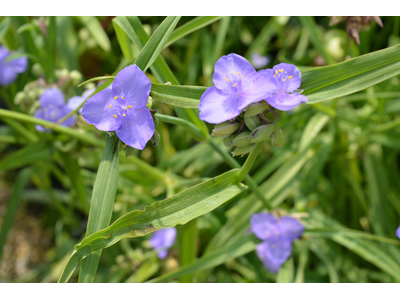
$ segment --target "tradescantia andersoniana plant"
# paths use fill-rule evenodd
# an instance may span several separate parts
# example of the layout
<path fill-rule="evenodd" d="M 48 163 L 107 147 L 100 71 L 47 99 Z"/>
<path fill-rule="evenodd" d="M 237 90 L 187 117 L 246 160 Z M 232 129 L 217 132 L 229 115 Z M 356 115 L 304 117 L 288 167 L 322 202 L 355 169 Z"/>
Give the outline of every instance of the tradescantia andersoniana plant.
<path fill-rule="evenodd" d="M 162 50 L 181 38 L 215 21 L 225 22 L 226 18 L 214 17 L 199 17 L 175 29 L 181 17 L 166 17 L 149 38 L 138 17 L 116 17 L 112 21 L 124 59 L 112 75 L 93 78 L 87 82 L 103 80 L 95 89 L 92 85 L 82 96 L 73 96 L 67 104 L 63 94 L 56 86 L 47 86 L 39 98 L 39 105 L 33 116 L 0 109 L 0 116 L 37 125 L 37 130 L 49 134 L 61 132 L 101 148 L 104 142 L 88 137 L 73 127 L 80 111 L 84 121 L 105 133 L 105 149 L 95 177 L 89 210 L 83 194 L 80 209 L 88 214 L 85 238 L 75 246 L 59 278 L 59 282 L 68 282 L 80 262 L 79 282 L 94 282 L 103 249 L 130 238 L 152 235 L 148 242 L 160 259 L 165 259 L 178 236 L 175 226 L 184 225 L 180 233 L 181 267 L 151 281 L 160 282 L 179 277 L 186 281 L 193 282 L 192 272 L 211 268 L 253 251 L 268 271 L 275 274 L 292 262 L 290 257 L 296 241 L 325 228 L 325 216 L 316 212 L 305 218 L 289 206 L 279 208 L 279 193 L 284 193 L 297 172 L 314 153 L 310 146 L 317 134 L 328 121 L 333 108 L 315 105 L 326 114 L 315 114 L 306 125 L 300 142 L 290 149 L 286 148 L 282 129 L 278 127 L 282 114 L 299 119 L 297 107 L 334 99 L 360 91 L 400 74 L 400 45 L 394 46 L 345 61 L 300 72 L 301 66 L 282 62 L 267 69 L 268 60 L 253 51 L 251 59 L 258 70 L 244 57 L 245 53 L 223 53 L 214 60 L 212 81 L 202 86 L 181 85 L 161 54 Z M 158 144 L 164 137 L 156 129 L 160 121 L 183 129 L 202 145 L 208 147 L 232 168 L 217 176 L 200 180 L 176 193 L 172 185 L 180 180 L 176 174 L 166 175 L 131 154 Z M 142 172 L 160 181 L 167 191 L 166 199 L 154 202 L 143 210 L 133 209 L 111 223 L 117 191 L 120 187 L 120 161 L 125 158 Z M 195 219 L 239 197 L 244 199 L 227 214 L 227 222 L 207 246 L 202 257 L 195 261 L 197 229 Z M 260 185 L 263 175 L 249 176 L 260 152 L 266 151 L 265 141 L 286 151 L 297 151 L 288 159 L 282 154 L 278 176 Z M 367 260 L 400 281 L 399 264 L 390 269 L 391 261 L 379 262 L 371 254 Z M 166 115 L 158 108 L 161 103 L 173 107 L 177 116 Z M 331 235 L 337 243 L 351 249 L 350 239 Z M 65 166 L 72 160 L 64 153 L 61 157 Z M 347 231 L 333 221 L 330 228 Z M 83 190 L 79 183 L 74 183 L 76 190 Z M 107 50 L 107 42 L 98 43 Z M 235 156 L 246 157 L 236 161 Z M 10 167 L 0 164 L 0 169 Z M 124 149 L 126 157 L 120 154 Z"/>

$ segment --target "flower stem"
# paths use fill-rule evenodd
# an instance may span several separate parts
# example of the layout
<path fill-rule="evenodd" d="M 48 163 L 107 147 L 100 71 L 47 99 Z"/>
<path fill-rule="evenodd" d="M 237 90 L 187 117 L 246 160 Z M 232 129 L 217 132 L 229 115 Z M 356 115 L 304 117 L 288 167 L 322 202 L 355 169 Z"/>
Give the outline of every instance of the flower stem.
<path fill-rule="evenodd" d="M 258 143 L 255 148 L 251 151 L 244 164 L 238 173 L 234 181 L 234 183 L 238 183 L 242 181 L 249 172 L 254 163 L 254 162 L 258 155 L 262 147 L 262 143 Z"/>
<path fill-rule="evenodd" d="M 258 185 L 250 175 L 246 173 L 244 177 L 244 181 L 249 187 L 263 203 L 265 207 L 269 210 L 271 209 L 271 206 L 268 200 L 258 187 Z M 233 168 L 239 168 L 241 167 L 239 163 L 231 156 L 220 148 L 218 144 L 217 144 L 211 139 L 209 139 L 208 142 L 213 149 L 220 154 L 227 164 L 231 166 Z M 254 152 L 254 151 L 257 147 L 251 151 Z"/>
<path fill-rule="evenodd" d="M 120 142 L 116 134 L 110 137 L 107 133 L 106 138 L 106 146 L 99 167 L 93 189 L 86 234 L 86 237 L 96 232 L 109 226 L 113 210 L 115 196 L 116 194 L 118 181 L 119 155 L 119 146 Z M 79 282 L 82 283 L 94 282 L 94 278 L 96 273 L 102 250 L 100 250 L 93 253 L 83 260 L 81 266 L 79 277 Z"/>

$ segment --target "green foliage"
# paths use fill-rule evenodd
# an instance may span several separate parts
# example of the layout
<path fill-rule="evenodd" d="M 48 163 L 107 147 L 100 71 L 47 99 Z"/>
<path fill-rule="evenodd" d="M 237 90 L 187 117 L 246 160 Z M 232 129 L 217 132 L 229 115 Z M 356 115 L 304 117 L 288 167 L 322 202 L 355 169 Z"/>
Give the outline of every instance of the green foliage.
<path fill-rule="evenodd" d="M 373 23 L 360 34 L 360 47 L 347 37 L 345 23 L 330 27 L 326 17 L 96 17 L 65 17 L 0 17 L 0 42 L 18 55 L 26 55 L 29 60 L 28 70 L 11 85 L 0 89 L 0 187 L 5 197 L 0 197 L 0 216 L 0 250 L 2 263 L 12 262 L 15 241 L 19 238 L 18 208 L 28 208 L 29 214 L 22 217 L 27 220 L 32 217 L 41 221 L 40 234 L 54 240 L 41 256 L 42 260 L 25 274 L 0 273 L 1 280 L 15 282 L 271 282 L 400 282 L 400 241 L 395 235 L 400 213 L 400 170 L 398 164 L 400 145 L 399 91 L 400 73 L 399 17 L 383 17 L 383 29 Z M 220 137 L 210 135 L 213 127 L 198 119 L 198 107 L 202 93 L 211 85 L 214 64 L 222 54 L 237 53 L 251 60 L 253 52 L 270 57 L 267 69 L 281 62 L 296 64 L 302 72 L 301 91 L 310 101 L 279 115 L 279 149 L 271 145 L 270 130 L 259 131 L 254 148 L 246 157 L 232 157 L 231 153 L 248 146 L 246 129 L 235 142 L 236 150 Z M 59 126 L 32 116 L 38 105 L 35 89 L 59 86 L 68 99 L 94 87 L 94 82 L 106 80 L 95 92 L 108 87 L 119 70 L 135 62 L 153 82 L 148 106 L 155 112 L 156 128 L 161 137 L 158 148 L 149 143 L 143 151 L 122 148 L 115 135 L 111 138 L 86 123 L 76 110 L 77 123 L 72 127 Z M 292 214 L 300 218 L 307 228 L 301 239 L 294 241 L 292 255 L 276 275 L 266 271 L 255 252 L 259 240 L 249 232 L 251 214 L 271 210 L 279 214 Z M 178 237 L 165 260 L 160 260 L 148 241 L 151 232 L 171 225 L 178 228 Z M 255 107 L 244 120 L 247 128 L 261 128 Z M 73 70 L 82 74 L 82 81 L 73 83 L 67 78 Z M 37 132 L 35 124 L 51 129 L 50 133 Z"/>

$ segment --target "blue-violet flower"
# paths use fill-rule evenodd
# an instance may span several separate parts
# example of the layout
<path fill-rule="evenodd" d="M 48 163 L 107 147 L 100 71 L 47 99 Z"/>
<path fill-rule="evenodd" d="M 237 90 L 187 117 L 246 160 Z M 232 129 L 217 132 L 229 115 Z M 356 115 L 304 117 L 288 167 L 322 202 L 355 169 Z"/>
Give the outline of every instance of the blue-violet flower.
<path fill-rule="evenodd" d="M 75 110 L 77 108 L 88 98 L 94 93 L 95 89 L 96 88 L 92 88 L 84 91 L 81 96 L 75 96 L 71 97 L 68 101 L 68 106 L 71 110 Z M 79 111 L 81 114 L 82 108 Z"/>
<path fill-rule="evenodd" d="M 277 109 L 282 111 L 286 111 L 291 109 L 297 106 L 303 102 L 307 102 L 308 101 L 307 97 L 298 93 L 297 90 L 301 84 L 301 74 L 299 69 L 295 66 L 291 64 L 281 63 L 271 69 L 260 71 L 261 72 L 267 72 L 273 74 L 273 78 L 275 82 L 276 88 L 273 95 L 265 99 L 268 104 Z"/>
<path fill-rule="evenodd" d="M 155 128 L 153 119 L 146 105 L 147 103 L 151 88 L 151 82 L 138 66 L 132 65 L 121 70 L 116 76 L 111 89 L 106 89 L 89 98 L 84 105 L 82 111 L 82 115 L 86 122 L 93 125 L 98 129 L 104 131 L 116 131 L 117 136 L 126 144 L 131 147 L 142 150 L 154 134 Z"/>
<path fill-rule="evenodd" d="M 245 107 L 252 103 L 259 101 L 268 97 L 276 90 L 275 84 L 272 76 L 270 72 L 256 71 L 249 61 L 239 55 L 232 53 L 226 56 L 222 56 L 216 63 L 214 68 L 213 81 L 214 85 L 206 90 L 201 97 L 199 106 L 200 114 L 200 119 L 213 124 L 218 124 L 238 116 Z"/>
<path fill-rule="evenodd" d="M 157 231 L 153 233 L 153 234 L 149 240 L 150 244 L 154 250 L 155 249 L 159 253 L 157 254 L 160 259 L 165 259 L 168 253 L 168 249 L 174 244 L 177 233 L 176 228 L 174 227 L 170 227 L 168 228 L 164 228 Z"/>
<path fill-rule="evenodd" d="M 262 56 L 258 53 L 257 52 L 253 52 L 251 55 L 251 60 L 253 65 L 256 69 L 260 69 L 266 66 L 267 66 L 270 61 L 271 60 L 267 57 L 269 56 Z"/>
<path fill-rule="evenodd" d="M 28 62 L 27 57 L 24 56 L 13 59 L 7 60 L 7 57 L 12 53 L 5 47 L 0 45 L 0 86 L 7 86 L 13 83 L 17 77 L 18 73 L 22 73 L 26 71 Z"/>
<path fill-rule="evenodd" d="M 396 231 L 396 235 L 400 240 L 400 226 L 399 226 Z"/>
<path fill-rule="evenodd" d="M 305 228 L 298 220 L 292 217 L 285 216 L 277 220 L 274 215 L 267 213 L 258 213 L 251 216 L 251 226 L 252 232 L 260 239 L 264 241 L 256 247 L 256 251 L 258 256 L 266 268 L 273 273 L 277 273 L 282 264 L 288 259 L 292 251 L 292 242 L 301 236 Z"/>
<path fill-rule="evenodd" d="M 52 122 L 56 122 L 65 116 L 72 111 L 65 102 L 64 96 L 60 90 L 56 88 L 49 88 L 43 92 L 39 99 L 40 107 L 35 113 L 34 117 L 42 119 L 48 121 Z M 75 116 L 71 116 L 60 124 L 64 126 L 72 126 L 75 122 Z M 41 132 L 45 131 L 50 133 L 51 129 L 46 129 L 40 125 L 35 125 L 36 129 Z"/>

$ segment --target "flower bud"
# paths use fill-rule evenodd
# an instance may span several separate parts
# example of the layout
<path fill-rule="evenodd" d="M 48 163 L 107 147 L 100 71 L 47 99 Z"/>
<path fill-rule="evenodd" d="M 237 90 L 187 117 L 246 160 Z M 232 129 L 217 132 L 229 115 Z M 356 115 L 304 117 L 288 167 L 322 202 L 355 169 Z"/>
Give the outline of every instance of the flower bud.
<path fill-rule="evenodd" d="M 237 131 L 240 127 L 240 123 L 234 123 L 230 124 L 221 126 L 218 126 L 214 128 L 211 134 L 213 136 L 227 136 L 232 134 Z"/>
<path fill-rule="evenodd" d="M 253 103 L 246 108 L 245 115 L 243 116 L 248 117 L 254 116 L 263 112 L 264 110 L 269 108 L 268 104 L 265 104 L 267 103 L 263 101 L 261 102 Z"/>
<path fill-rule="evenodd" d="M 69 75 L 71 79 L 72 84 L 75 85 L 76 85 L 82 81 L 82 76 L 80 72 L 76 70 L 74 70 L 70 72 Z"/>
<path fill-rule="evenodd" d="M 137 150 L 139 149 L 133 148 L 131 147 L 126 145 L 125 151 L 126 155 L 126 157 L 132 156 L 133 155 L 140 150 Z"/>
<path fill-rule="evenodd" d="M 155 131 L 152 138 L 151 139 L 152 142 L 154 146 L 158 146 L 160 141 L 160 134 L 156 129 Z"/>
<path fill-rule="evenodd" d="M 263 141 L 269 138 L 272 132 L 275 128 L 276 127 L 272 124 L 268 124 L 270 125 L 263 125 L 259 127 L 258 127 L 250 134 L 249 138 L 252 144 L 253 143 L 258 143 Z"/>
<path fill-rule="evenodd" d="M 271 141 L 273 145 L 277 147 L 281 147 L 283 143 L 283 133 L 281 129 L 277 127 L 274 131 L 271 137 Z"/>
<path fill-rule="evenodd" d="M 242 147 L 236 147 L 232 153 L 231 151 L 232 157 L 241 155 L 242 157 L 246 154 L 253 150 L 255 148 L 256 144 L 249 144 L 249 145 Z"/>
<path fill-rule="evenodd" d="M 230 143 L 231 146 L 242 147 L 246 146 L 251 143 L 249 139 L 250 133 L 248 130 L 237 135 Z"/>
<path fill-rule="evenodd" d="M 25 92 L 24 92 L 21 91 L 17 93 L 14 99 L 14 103 L 18 105 L 19 104 L 20 104 L 24 101 L 26 96 Z"/>
<path fill-rule="evenodd" d="M 33 64 L 32 68 L 32 72 L 34 75 L 38 77 L 44 74 L 44 71 L 42 67 L 39 63 L 34 63 L 36 64 Z"/>
<path fill-rule="evenodd" d="M 270 111 L 268 111 L 265 115 L 266 118 L 270 121 L 274 123 L 276 122 L 276 117 L 274 113 Z"/>
<path fill-rule="evenodd" d="M 258 127 L 259 125 L 260 127 L 261 122 L 259 118 L 260 117 L 254 116 L 250 117 L 245 117 L 244 120 L 246 125 L 248 129 L 252 131 Z"/>
<path fill-rule="evenodd" d="M 224 137 L 223 142 L 225 146 L 230 148 L 231 147 L 233 146 L 229 143 L 236 137 L 234 136 L 229 136 L 225 138 Z"/>

